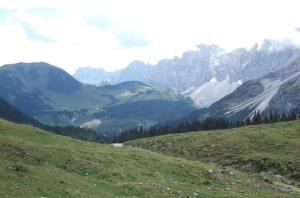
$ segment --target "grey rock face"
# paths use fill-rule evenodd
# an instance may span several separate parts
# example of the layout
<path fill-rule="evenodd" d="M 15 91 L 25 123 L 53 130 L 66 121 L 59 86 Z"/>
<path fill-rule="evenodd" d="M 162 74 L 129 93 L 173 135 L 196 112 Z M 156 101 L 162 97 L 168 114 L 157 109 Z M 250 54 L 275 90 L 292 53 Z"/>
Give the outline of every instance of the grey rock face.
<path fill-rule="evenodd" d="M 108 83 L 113 85 L 128 81 L 143 81 L 144 79 L 149 73 L 152 70 L 153 66 L 149 64 L 145 64 L 144 62 L 136 60 L 129 64 L 126 68 L 122 70 L 120 69 L 113 72 L 108 72 L 101 68 L 94 68 L 86 67 L 78 68 L 74 74 L 73 75 L 74 78 L 81 82 L 91 84 L 98 84 L 104 81 L 107 81 Z"/>
<path fill-rule="evenodd" d="M 131 81 L 140 81 L 142 82 L 152 69 L 153 67 L 153 65 L 147 64 L 141 61 L 137 61 L 137 60 L 129 64 L 126 68 L 122 70 L 119 76 L 111 81 L 110 83 L 113 84 L 117 84 L 122 82 Z"/>
<path fill-rule="evenodd" d="M 111 81 L 119 77 L 120 74 L 122 70 L 117 70 L 113 72 L 108 72 L 105 70 L 101 68 L 79 67 L 72 76 L 79 81 L 85 83 L 92 84 L 96 84 L 100 83 L 105 80 L 106 81 L 109 83 Z"/>
<path fill-rule="evenodd" d="M 144 80 L 145 83 L 156 87 L 169 87 L 179 92 L 182 92 L 192 87 L 198 87 L 209 81 L 213 78 L 220 82 L 224 80 L 228 77 L 231 84 L 240 80 L 243 82 L 254 79 L 281 68 L 288 65 L 300 55 L 300 48 L 293 45 L 285 45 L 281 44 L 276 41 L 266 39 L 259 50 L 256 44 L 252 49 L 240 48 L 228 53 L 223 49 L 215 45 L 206 45 L 204 44 L 198 45 L 199 51 L 192 51 L 184 52 L 181 58 L 176 57 L 171 60 L 164 59 L 159 62 L 158 63 Z"/>
<path fill-rule="evenodd" d="M 284 112 L 289 115 L 293 109 L 297 113 L 299 112 L 300 98 L 300 57 L 299 56 L 289 65 L 276 71 L 267 74 L 261 77 L 244 83 L 231 93 L 215 103 L 208 108 L 202 109 L 197 112 L 198 116 L 197 119 L 204 119 L 203 116 L 207 117 L 209 116 L 216 117 L 222 115 L 234 121 L 238 119 L 245 119 L 249 116 L 251 118 L 253 117 L 254 113 L 258 111 L 265 114 L 269 114 L 272 110 L 274 112 L 277 110 L 280 116 Z M 280 146 L 279 144 L 274 146 Z"/>
<path fill-rule="evenodd" d="M 111 85 L 105 80 L 103 80 L 103 81 L 95 86 L 100 87 L 107 85 Z"/>

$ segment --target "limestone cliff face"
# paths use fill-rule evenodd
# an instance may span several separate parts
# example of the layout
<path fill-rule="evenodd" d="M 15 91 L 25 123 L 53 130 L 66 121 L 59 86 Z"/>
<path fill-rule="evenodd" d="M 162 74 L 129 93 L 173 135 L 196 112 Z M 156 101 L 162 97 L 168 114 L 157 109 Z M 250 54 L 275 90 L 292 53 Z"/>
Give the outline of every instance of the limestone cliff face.
<path fill-rule="evenodd" d="M 144 62 L 136 60 L 129 64 L 126 68 L 122 70 L 119 76 L 111 81 L 110 83 L 112 84 L 116 84 L 128 81 L 141 81 L 141 83 L 144 79 L 149 73 L 152 70 L 153 66 L 149 64 L 145 64 Z"/>
<path fill-rule="evenodd" d="M 245 48 L 236 49 L 230 52 L 227 52 L 223 49 L 215 45 L 207 45 L 203 44 L 196 46 L 200 49 L 196 51 L 190 51 L 183 53 L 181 58 L 176 57 L 170 60 L 166 59 L 160 61 L 152 70 L 144 80 L 145 83 L 156 87 L 169 87 L 179 92 L 183 92 L 189 89 L 192 91 L 191 87 L 197 88 L 208 82 L 213 78 L 220 82 L 224 81 L 227 78 L 229 78 L 229 83 L 233 83 L 240 80 L 243 82 L 257 78 L 266 74 L 284 67 L 294 61 L 296 57 L 300 55 L 300 48 L 293 45 L 286 45 L 273 40 L 265 40 L 261 47 L 258 50 L 258 45 L 255 45 L 252 49 L 248 50 Z"/>
<path fill-rule="evenodd" d="M 124 69 L 120 69 L 113 72 L 108 72 L 102 68 L 98 68 L 82 67 L 77 69 L 73 76 L 75 78 L 79 81 L 84 83 L 93 84 L 98 84 L 104 81 L 106 81 L 110 84 L 115 85 L 113 84 L 118 84 L 123 82 L 132 81 L 140 81 L 142 82 L 152 69 L 154 65 L 146 64 L 141 61 L 136 60 L 131 63 Z"/>
<path fill-rule="evenodd" d="M 234 121 L 238 119 L 245 119 L 247 116 L 252 117 L 255 111 L 259 111 L 263 114 L 269 114 L 271 110 L 272 112 L 278 111 L 280 115 L 284 112 L 289 115 L 293 111 L 300 114 L 300 107 L 299 109 L 300 101 L 300 56 L 292 62 L 292 63 L 285 67 L 274 72 L 269 73 L 261 77 L 244 83 L 231 93 L 213 104 L 209 108 L 204 108 L 193 113 L 194 118 L 204 119 L 209 116 L 216 117 L 222 116 Z"/>
<path fill-rule="evenodd" d="M 115 79 L 119 77 L 122 70 L 117 70 L 113 72 L 108 72 L 102 68 L 95 68 L 85 67 L 81 67 L 76 70 L 76 71 L 72 76 L 79 81 L 83 83 L 93 84 L 97 84 L 100 83 L 105 80 L 106 81 L 109 83 Z"/>
<path fill-rule="evenodd" d="M 300 54 L 300 47 L 290 42 L 266 39 L 260 47 L 256 44 L 251 49 L 241 48 L 228 52 L 215 45 L 198 44 L 198 50 L 184 52 L 181 58 L 175 57 L 172 59 L 164 59 L 160 61 L 154 66 L 145 63 L 141 61 L 134 61 L 125 69 L 114 72 L 107 72 L 103 69 L 83 68 L 79 68 L 73 76 L 79 81 L 94 84 L 100 83 L 101 81 L 105 80 L 112 84 L 116 84 L 128 81 L 141 81 L 151 86 L 162 88 L 171 88 L 176 91 L 192 98 L 199 107 L 208 107 L 215 102 L 232 92 L 243 83 L 260 77 L 266 74 L 284 67 L 292 63 Z"/>

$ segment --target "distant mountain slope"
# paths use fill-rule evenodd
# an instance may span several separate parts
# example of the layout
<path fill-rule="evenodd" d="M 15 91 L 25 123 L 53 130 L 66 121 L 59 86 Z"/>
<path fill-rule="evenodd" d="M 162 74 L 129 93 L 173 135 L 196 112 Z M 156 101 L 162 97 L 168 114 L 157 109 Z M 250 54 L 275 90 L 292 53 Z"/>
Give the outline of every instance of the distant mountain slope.
<path fill-rule="evenodd" d="M 147 64 L 147 66 L 144 62 L 135 60 L 131 63 L 125 68 L 122 70 L 119 77 L 112 80 L 111 83 L 112 84 L 116 84 L 128 81 L 140 81 L 142 82 L 152 69 L 153 67 L 153 65 Z"/>
<path fill-rule="evenodd" d="M 193 91 L 187 90 L 181 93 L 190 97 L 194 100 L 196 104 L 202 107 L 208 107 L 215 102 L 232 92 L 243 83 L 240 81 L 235 82 L 231 84 L 229 81 L 229 78 L 227 78 L 221 82 L 216 80 L 215 77 L 208 82 L 197 88 L 193 87 L 192 86 Z"/>
<path fill-rule="evenodd" d="M 54 110 L 67 110 L 80 109 L 84 107 L 87 108 L 95 107 L 95 103 L 99 103 L 103 105 L 111 103 L 111 102 L 95 93 L 94 88 L 80 83 L 63 70 L 43 62 L 39 63 L 22 63 L 0 66 L 0 96 L 27 114 L 34 115 L 37 111 Z"/>
<path fill-rule="evenodd" d="M 97 84 L 100 83 L 105 80 L 109 83 L 116 78 L 118 78 L 122 70 L 120 69 L 113 72 L 108 72 L 101 68 L 80 67 L 79 67 L 72 76 L 79 81 L 83 83 L 93 84 Z"/>
<path fill-rule="evenodd" d="M 262 46 L 254 45 L 251 49 L 241 48 L 228 52 L 221 48 L 215 45 L 198 44 L 198 50 L 183 52 L 181 59 L 177 56 L 172 59 L 164 59 L 160 61 L 154 66 L 138 61 L 131 62 L 128 67 L 124 69 L 114 78 L 103 77 L 107 72 L 102 69 L 80 68 L 73 76 L 82 82 L 95 84 L 99 83 L 103 80 L 107 80 L 111 84 L 115 84 L 127 81 L 142 81 L 151 86 L 163 88 L 171 88 L 177 92 L 190 96 L 199 107 L 208 107 L 223 97 L 231 93 L 244 82 L 260 77 L 270 72 L 275 71 L 288 65 L 294 61 L 300 54 L 300 47 L 291 43 L 284 43 L 280 41 L 269 39 L 265 39 Z M 212 92 L 207 90 L 213 90 Z"/>
<path fill-rule="evenodd" d="M 127 68 L 117 70 L 113 72 L 108 72 L 101 68 L 95 69 L 97 68 L 84 67 L 78 68 L 74 74 L 72 76 L 82 83 L 96 84 L 100 83 L 105 80 L 106 81 L 110 84 L 116 84 L 129 81 L 143 81 L 152 69 L 154 65 L 146 64 L 141 61 L 136 60 L 132 62 L 126 67 Z"/>
<path fill-rule="evenodd" d="M 18 110 L 17 108 L 12 106 L 8 102 L 1 98 L 0 99 L 0 120 L 3 119 L 16 123 L 21 124 L 25 124 L 29 125 L 48 131 L 52 133 L 68 136 L 78 139 L 84 140 L 101 142 L 105 142 L 105 139 L 94 131 L 90 129 L 82 128 L 71 126 L 64 127 L 58 126 L 53 126 L 45 125 L 31 117 Z"/>
<path fill-rule="evenodd" d="M 279 114 L 285 113 L 288 114 L 294 109 L 298 114 L 300 110 L 299 106 L 300 104 L 300 71 L 299 56 L 293 63 L 277 71 L 268 74 L 254 80 L 245 82 L 233 92 L 215 103 L 208 108 L 201 109 L 194 112 L 187 117 L 204 119 L 209 116 L 216 117 L 225 117 L 232 120 L 244 119 L 248 116 L 253 116 L 254 112 L 259 110 L 262 114 L 269 113 L 272 109 L 273 113 L 277 110 Z"/>
<path fill-rule="evenodd" d="M 166 59 L 159 61 L 154 67 L 144 81 L 146 84 L 157 87 L 168 87 L 185 94 L 191 96 L 200 107 L 207 107 L 224 96 L 229 94 L 240 84 L 245 82 L 262 76 L 270 72 L 275 71 L 288 65 L 294 61 L 300 54 L 300 47 L 293 45 L 286 45 L 274 40 L 266 39 L 259 49 L 257 44 L 249 50 L 245 48 L 236 49 L 230 52 L 227 52 L 223 49 L 215 45 L 209 45 L 201 44 L 197 46 L 200 49 L 196 51 L 190 51 L 184 52 L 181 58 L 176 57 L 170 60 Z M 199 91 L 212 80 L 221 84 L 217 87 L 214 87 L 214 92 L 204 92 Z M 230 88 L 225 91 L 222 85 L 226 81 L 226 86 Z M 216 94 L 215 92 L 222 92 L 222 94 Z"/>
<path fill-rule="evenodd" d="M 105 125 L 105 129 L 109 129 L 109 133 L 118 132 L 127 127 L 155 124 L 162 120 L 173 119 L 177 119 L 189 113 L 195 109 L 193 101 L 177 93 L 171 89 L 165 88 L 153 88 L 141 82 L 136 81 L 126 82 L 115 85 L 111 85 L 97 86 L 80 83 L 62 69 L 53 66 L 43 62 L 39 63 L 22 63 L 0 66 L 0 97 L 2 97 L 10 103 L 29 115 L 36 118 L 43 123 L 47 124 L 62 125 L 92 126 L 96 129 L 97 125 Z M 94 117 L 94 113 L 99 113 L 104 107 L 108 111 L 116 111 L 116 108 L 107 108 L 116 105 L 124 105 L 130 102 L 132 108 L 127 109 L 129 114 L 134 114 L 138 115 L 138 110 L 134 104 L 136 102 L 146 101 L 150 104 L 152 100 L 159 101 L 157 104 L 164 104 L 157 107 L 162 111 L 151 117 L 141 117 L 135 116 L 135 118 L 130 117 L 124 118 L 121 123 L 115 118 L 108 116 L 104 117 L 100 120 Z M 146 105 L 142 111 L 150 111 L 152 107 Z M 100 129 L 97 132 L 106 133 L 108 132 Z M 114 131 L 110 126 L 118 126 Z M 172 104 L 178 101 L 178 106 Z M 109 113 L 115 116 L 115 112 Z M 187 107 L 180 109 L 179 106 Z M 161 120 L 157 120 L 158 116 Z"/>
<path fill-rule="evenodd" d="M 41 128 L 43 125 L 43 124 L 29 116 L 23 113 L 16 108 L 11 105 L 6 101 L 4 99 L 0 98 L 0 118 L 16 123 L 23 124 L 29 124 L 35 127 Z"/>

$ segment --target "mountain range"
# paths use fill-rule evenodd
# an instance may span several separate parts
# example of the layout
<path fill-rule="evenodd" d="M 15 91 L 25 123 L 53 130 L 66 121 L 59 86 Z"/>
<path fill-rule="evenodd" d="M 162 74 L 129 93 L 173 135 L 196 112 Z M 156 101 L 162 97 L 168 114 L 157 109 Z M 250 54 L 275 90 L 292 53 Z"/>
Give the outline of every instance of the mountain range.
<path fill-rule="evenodd" d="M 106 71 L 102 68 L 97 69 L 95 68 L 85 67 L 81 67 L 77 69 L 73 75 L 74 78 L 81 82 L 91 84 L 98 84 L 104 82 L 102 81 L 106 81 L 110 84 L 113 85 L 124 82 L 131 81 L 140 81 L 142 82 L 153 68 L 153 65 L 147 64 L 141 61 L 136 60 L 131 63 L 124 69 L 119 69 L 113 72 L 108 72 Z"/>
<path fill-rule="evenodd" d="M 285 45 L 273 40 L 265 40 L 260 48 L 257 44 L 249 50 L 245 48 L 238 49 L 228 52 L 215 45 L 198 45 L 199 50 L 184 52 L 181 58 L 177 57 L 171 60 L 161 60 L 155 66 L 138 61 L 132 62 L 127 68 L 113 72 L 107 72 L 103 69 L 85 68 L 79 68 L 73 77 L 61 69 L 44 62 L 36 63 L 20 63 L 0 66 L 0 97 L 7 101 L 25 113 L 45 124 L 66 126 L 71 125 L 93 128 L 99 133 L 112 137 L 114 133 L 119 133 L 125 129 L 142 126 L 146 128 L 156 124 L 174 120 L 204 119 L 208 117 L 224 117 L 234 121 L 250 117 L 259 110 L 263 115 L 276 110 L 281 114 L 284 112 L 289 113 L 293 110 L 299 111 L 299 72 L 298 61 L 300 54 L 300 47 L 293 45 Z M 74 78 L 87 79 L 95 83 L 80 82 Z"/>
<path fill-rule="evenodd" d="M 194 110 L 195 106 L 193 102 L 190 98 L 183 96 L 168 88 L 157 88 L 151 87 L 141 82 L 135 81 L 126 82 L 115 85 L 110 85 L 98 86 L 81 83 L 75 79 L 65 71 L 61 69 L 41 61 L 40 63 L 21 63 L 6 65 L 0 67 L 0 96 L 23 112 L 34 117 L 41 122 L 45 124 L 66 126 L 67 125 L 74 125 L 93 128 L 99 133 L 112 136 L 115 132 L 119 134 L 123 129 L 138 126 L 148 126 L 171 119 L 178 119 Z"/>
<path fill-rule="evenodd" d="M 289 114 L 293 111 L 300 113 L 300 62 L 300 55 L 289 65 L 279 70 L 267 74 L 263 76 L 244 83 L 231 93 L 213 104 L 210 107 L 197 110 L 185 117 L 186 120 L 200 119 L 204 119 L 207 117 L 223 117 L 235 121 L 249 117 L 252 118 L 255 113 L 260 112 L 262 116 L 269 115 L 276 112 L 280 115 L 284 113 Z"/>
<path fill-rule="evenodd" d="M 142 81 L 150 86 L 164 88 L 171 88 L 177 92 L 183 94 L 192 98 L 199 107 L 208 107 L 225 96 L 231 93 L 244 82 L 255 79 L 273 71 L 283 68 L 293 62 L 300 54 L 300 47 L 296 45 L 283 43 L 279 41 L 266 38 L 260 47 L 256 44 L 251 49 L 241 48 L 229 52 L 215 45 L 211 45 L 201 44 L 197 45 L 198 50 L 184 52 L 180 58 L 176 57 L 172 59 L 163 59 L 153 66 L 147 65 L 139 61 L 134 61 L 126 68 L 121 73 L 127 78 L 120 76 L 110 81 L 113 83 L 135 80 Z M 83 79 L 89 78 L 94 79 L 92 74 L 88 72 L 88 68 L 79 68 L 73 76 L 80 81 L 89 83 Z M 84 74 L 79 72 L 83 70 L 87 71 Z M 103 79 L 102 78 L 96 83 L 100 83 Z M 80 74 L 81 78 L 76 77 Z M 99 68 L 99 72 L 103 70 Z M 136 76 L 140 76 L 139 80 Z"/>

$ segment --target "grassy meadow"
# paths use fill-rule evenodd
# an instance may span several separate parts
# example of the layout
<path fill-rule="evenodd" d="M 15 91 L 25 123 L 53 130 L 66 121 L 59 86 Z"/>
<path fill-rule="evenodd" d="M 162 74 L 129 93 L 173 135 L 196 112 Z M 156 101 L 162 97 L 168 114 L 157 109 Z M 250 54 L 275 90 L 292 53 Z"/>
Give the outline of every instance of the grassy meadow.
<path fill-rule="evenodd" d="M 62 136 L 56 135 L 28 125 L 19 125 L 0 119 L 0 197 L 90 197 L 197 197 L 233 197 L 292 197 L 292 193 L 284 193 L 278 192 L 278 188 L 284 188 L 284 182 L 294 181 L 292 187 L 297 187 L 297 181 L 286 179 L 280 179 L 234 169 L 204 160 L 194 159 L 190 156 L 171 154 L 160 154 L 127 147 L 118 147 L 82 141 Z M 134 141 L 149 142 L 154 140 L 179 141 L 180 136 L 184 138 L 198 134 L 196 133 L 188 133 L 190 134 L 170 135 Z M 183 140 L 182 144 L 189 146 L 195 145 L 197 139 Z M 203 137 L 210 136 L 204 141 L 208 142 L 215 132 L 221 135 L 222 131 L 215 131 L 208 135 L 206 131 Z M 291 150 L 292 158 L 296 157 L 296 151 Z M 293 122 L 287 124 L 298 126 L 298 122 Z M 215 143 L 215 149 L 223 147 Z M 293 136 L 284 135 L 288 138 L 297 139 Z M 280 142 L 285 145 L 281 148 L 286 148 L 287 142 Z M 208 173 L 209 168 L 214 173 Z M 230 191 L 224 189 L 229 187 Z M 263 139 L 259 137 L 257 141 Z M 128 144 L 133 145 L 133 141 Z M 227 146 L 231 145 L 229 141 Z"/>

